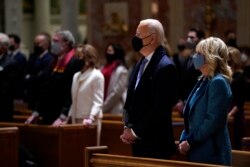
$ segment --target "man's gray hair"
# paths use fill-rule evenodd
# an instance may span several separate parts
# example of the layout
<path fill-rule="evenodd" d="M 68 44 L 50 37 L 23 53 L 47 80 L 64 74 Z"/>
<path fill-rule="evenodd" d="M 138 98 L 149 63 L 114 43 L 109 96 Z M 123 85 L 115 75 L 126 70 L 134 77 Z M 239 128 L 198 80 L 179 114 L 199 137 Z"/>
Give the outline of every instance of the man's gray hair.
<path fill-rule="evenodd" d="M 62 37 L 62 38 L 65 42 L 69 42 L 67 43 L 72 47 L 76 46 L 75 45 L 75 39 L 72 33 L 68 30 L 62 30 L 55 33 Z"/>
<path fill-rule="evenodd" d="M 158 43 L 163 46 L 165 46 L 165 41 L 164 43 L 165 36 L 163 27 L 161 23 L 159 23 L 161 22 L 155 19 L 144 19 L 146 20 L 142 20 L 140 23 L 144 24 L 148 26 L 150 32 L 152 33 L 156 33 L 158 39 Z"/>
<path fill-rule="evenodd" d="M 0 33 L 0 45 L 8 47 L 10 43 L 8 35 L 3 33 Z"/>

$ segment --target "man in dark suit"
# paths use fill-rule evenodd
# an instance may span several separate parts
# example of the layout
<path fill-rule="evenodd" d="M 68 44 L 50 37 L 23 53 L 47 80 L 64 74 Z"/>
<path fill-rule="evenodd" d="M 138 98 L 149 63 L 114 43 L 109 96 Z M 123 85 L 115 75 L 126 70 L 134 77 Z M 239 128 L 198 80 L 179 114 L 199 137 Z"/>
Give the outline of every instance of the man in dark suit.
<path fill-rule="evenodd" d="M 143 57 L 136 66 L 132 74 L 124 109 L 124 122 L 125 126 L 123 134 L 120 137 L 123 142 L 127 144 L 132 144 L 133 156 L 167 159 L 175 153 L 175 145 L 172 127 L 172 117 L 171 113 L 173 105 L 177 102 L 177 93 L 176 86 L 177 80 L 176 69 L 173 63 L 166 54 L 164 47 L 164 32 L 162 24 L 158 20 L 150 19 L 142 20 L 138 26 L 136 31 L 136 35 L 133 37 L 132 44 L 135 51 L 140 51 Z M 142 69 L 145 59 L 147 59 L 144 67 Z"/>
<path fill-rule="evenodd" d="M 47 33 L 40 33 L 35 36 L 34 41 L 34 45 L 33 52 L 29 57 L 29 59 L 27 67 L 27 72 L 25 77 L 26 85 L 26 101 L 28 102 L 28 106 L 32 111 L 36 110 L 36 106 L 39 100 L 43 86 L 47 80 L 49 76 L 51 67 L 54 60 L 54 56 L 49 52 L 49 48 L 51 44 L 51 41 L 50 36 L 47 35 Z"/>
<path fill-rule="evenodd" d="M 17 75 L 18 67 L 17 69 L 16 61 L 12 59 L 8 53 L 9 41 L 9 37 L 6 35 L 8 34 L 0 33 L 0 121 L 8 121 L 8 122 L 13 120 L 13 93 L 16 79 Z"/>
<path fill-rule="evenodd" d="M 14 34 L 10 34 L 9 36 L 10 42 L 9 50 L 11 58 L 16 61 L 16 64 L 18 68 L 17 71 L 16 81 L 14 89 L 14 99 L 19 99 L 23 100 L 24 96 L 24 95 L 25 75 L 27 66 L 27 60 L 25 55 L 20 50 L 21 39 L 18 35 Z"/>
<path fill-rule="evenodd" d="M 78 63 L 83 61 L 78 59 L 75 55 L 75 39 L 73 35 L 70 31 L 66 30 L 60 30 L 53 35 L 52 39 L 51 52 L 55 57 L 55 59 L 51 66 L 49 71 L 49 75 L 46 80 L 42 87 L 39 100 L 35 107 L 37 108 L 33 111 L 32 115 L 26 120 L 26 123 L 32 123 L 40 116 L 42 117 L 41 124 L 51 124 L 54 126 L 58 126 L 62 124 L 66 120 L 69 110 L 71 103 L 71 87 L 73 75 L 83 67 Z"/>

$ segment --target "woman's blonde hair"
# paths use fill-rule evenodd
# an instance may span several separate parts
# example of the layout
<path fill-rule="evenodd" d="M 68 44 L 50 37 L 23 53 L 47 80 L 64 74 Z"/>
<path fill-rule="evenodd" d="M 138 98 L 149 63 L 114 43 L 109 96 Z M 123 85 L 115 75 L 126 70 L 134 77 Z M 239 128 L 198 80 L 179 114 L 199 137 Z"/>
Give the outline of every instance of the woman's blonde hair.
<path fill-rule="evenodd" d="M 231 81 L 232 77 L 232 73 L 231 69 L 228 65 L 227 63 L 228 57 L 228 49 L 226 45 L 220 38 L 214 37 L 209 37 L 199 42 L 197 46 L 196 47 L 196 52 L 201 54 L 205 56 L 205 61 L 207 65 L 208 63 L 208 72 L 210 77 L 214 77 L 215 73 L 221 73 L 223 76 Z"/>

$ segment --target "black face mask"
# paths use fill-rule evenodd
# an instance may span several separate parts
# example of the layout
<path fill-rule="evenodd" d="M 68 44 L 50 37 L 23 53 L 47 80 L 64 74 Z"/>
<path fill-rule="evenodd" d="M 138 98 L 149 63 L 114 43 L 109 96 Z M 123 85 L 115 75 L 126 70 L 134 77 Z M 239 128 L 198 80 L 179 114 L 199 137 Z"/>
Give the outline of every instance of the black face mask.
<path fill-rule="evenodd" d="M 237 44 L 236 39 L 232 38 L 229 38 L 226 43 L 228 46 L 237 47 Z"/>
<path fill-rule="evenodd" d="M 34 53 L 35 55 L 39 55 L 43 53 L 43 51 L 44 51 L 42 47 L 36 46 L 34 46 Z"/>
<path fill-rule="evenodd" d="M 137 37 L 138 36 L 134 36 L 132 40 L 132 46 L 134 50 L 134 51 L 138 52 L 139 51 L 143 48 L 143 44 L 142 39 Z"/>
<path fill-rule="evenodd" d="M 85 65 L 85 60 L 83 59 L 77 59 L 76 62 L 76 66 L 77 70 L 82 70 L 82 69 Z"/>
<path fill-rule="evenodd" d="M 180 44 L 178 44 L 177 47 L 179 51 L 181 51 L 185 49 L 186 47 L 186 45 Z"/>
<path fill-rule="evenodd" d="M 115 59 L 115 54 L 112 54 L 106 53 L 106 56 L 105 54 L 107 62 L 110 63 L 114 61 Z"/>
<path fill-rule="evenodd" d="M 14 51 L 15 49 L 14 45 L 10 45 L 9 48 L 10 51 Z"/>
<path fill-rule="evenodd" d="M 151 34 L 143 38 L 138 38 L 140 37 L 134 36 L 132 39 L 132 46 L 134 50 L 134 51 L 138 52 L 139 51 L 144 47 L 149 45 L 151 43 L 149 43 L 145 45 L 143 45 L 143 39 L 147 38 L 153 34 Z"/>

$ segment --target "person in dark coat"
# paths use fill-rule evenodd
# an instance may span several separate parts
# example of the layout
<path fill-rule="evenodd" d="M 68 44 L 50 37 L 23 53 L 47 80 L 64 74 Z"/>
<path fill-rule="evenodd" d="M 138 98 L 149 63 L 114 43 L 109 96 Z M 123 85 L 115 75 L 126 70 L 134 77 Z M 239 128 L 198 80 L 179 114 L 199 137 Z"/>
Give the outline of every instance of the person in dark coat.
<path fill-rule="evenodd" d="M 48 78 L 50 69 L 53 61 L 54 61 L 54 57 L 52 55 L 49 51 L 50 43 L 51 43 L 50 38 L 46 33 L 40 33 L 35 36 L 34 43 L 33 53 L 29 57 L 27 69 L 25 79 L 26 91 L 26 95 L 25 100 L 27 101 L 29 109 L 34 110 L 37 108 L 35 107 L 38 102 L 41 95 L 41 91 L 42 87 L 47 79 Z"/>
<path fill-rule="evenodd" d="M 228 63 L 229 64 L 231 68 L 233 73 L 232 78 L 231 87 L 233 95 L 232 103 L 231 104 L 230 111 L 228 114 L 229 117 L 233 117 L 233 126 L 234 130 L 233 137 L 233 149 L 241 150 L 242 146 L 242 138 L 244 137 L 245 133 L 245 117 L 244 106 L 246 99 L 246 92 L 247 88 L 246 81 L 243 74 L 241 57 L 241 53 L 238 48 L 232 47 L 228 47 L 229 52 L 229 56 Z"/>
<path fill-rule="evenodd" d="M 172 126 L 172 108 L 177 101 L 177 88 L 176 90 L 177 78 L 176 69 L 171 59 L 168 57 L 164 48 L 164 31 L 162 25 L 158 20 L 153 19 L 141 20 L 137 28 L 136 33 L 132 40 L 132 43 L 134 50 L 139 52 L 144 56 L 135 67 L 132 73 L 126 100 L 124 107 L 124 125 L 125 125 L 123 133 L 120 137 L 123 142 L 127 144 L 132 144 L 132 148 L 133 156 L 166 159 L 171 157 L 175 151 L 175 144 Z"/>
<path fill-rule="evenodd" d="M 52 124 L 53 126 L 57 126 L 64 122 L 67 117 L 71 103 L 71 86 L 74 73 L 81 69 L 83 64 L 79 64 L 80 60 L 75 57 L 75 40 L 71 32 L 67 30 L 63 30 L 55 33 L 52 39 L 51 52 L 56 57 L 54 62 L 51 67 L 49 75 L 43 86 L 41 93 L 39 102 L 36 106 L 36 108 L 33 112 L 31 116 L 27 119 L 26 123 L 32 123 L 38 116 L 42 116 L 41 124 Z"/>
<path fill-rule="evenodd" d="M 21 42 L 21 38 L 18 35 L 14 34 L 9 34 L 10 44 L 9 49 L 9 53 L 12 59 L 13 59 L 16 61 L 18 69 L 17 70 L 18 73 L 16 77 L 16 83 L 14 89 L 14 98 L 17 99 L 23 100 L 24 99 L 25 89 L 25 75 L 27 67 L 27 59 L 25 54 L 21 52 L 20 47 Z"/>
<path fill-rule="evenodd" d="M 18 69 L 16 61 L 13 59 L 11 57 L 8 53 L 8 48 L 10 43 L 7 34 L 1 33 L 0 34 L 0 121 L 4 121 L 9 122 L 13 120 L 13 112 L 14 108 L 13 104 L 14 98 L 14 91 L 16 78 L 18 74 Z"/>

